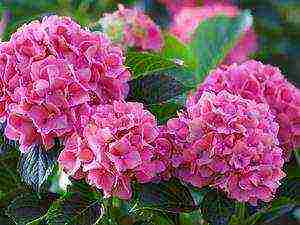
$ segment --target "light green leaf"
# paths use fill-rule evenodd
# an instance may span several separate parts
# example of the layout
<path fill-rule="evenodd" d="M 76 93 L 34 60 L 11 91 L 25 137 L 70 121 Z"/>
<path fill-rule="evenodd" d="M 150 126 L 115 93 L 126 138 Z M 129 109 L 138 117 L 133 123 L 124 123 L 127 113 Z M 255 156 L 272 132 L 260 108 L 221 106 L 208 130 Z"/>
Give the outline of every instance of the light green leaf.
<path fill-rule="evenodd" d="M 165 70 L 174 68 L 177 66 L 176 65 L 172 60 L 164 58 L 160 55 L 156 53 L 128 51 L 126 57 L 126 66 L 128 66 L 132 74 L 132 79 L 139 79 L 147 75 L 151 74 Z"/>
<path fill-rule="evenodd" d="M 241 36 L 247 28 L 251 26 L 252 22 L 252 17 L 249 11 L 242 11 L 240 15 L 234 18 L 224 17 L 226 16 L 220 16 L 209 19 L 201 23 L 196 30 L 195 35 L 190 45 L 194 53 L 197 65 L 196 69 L 196 73 L 198 81 L 201 82 L 206 75 L 213 69 L 214 69 L 223 61 L 226 56 L 235 45 Z"/>
<path fill-rule="evenodd" d="M 164 33 L 164 46 L 161 52 L 161 54 L 164 58 L 169 59 L 176 62 L 181 63 L 189 69 L 194 71 L 196 67 L 196 61 L 191 48 L 190 47 L 190 46 L 183 43 L 174 36 L 168 33 Z"/>

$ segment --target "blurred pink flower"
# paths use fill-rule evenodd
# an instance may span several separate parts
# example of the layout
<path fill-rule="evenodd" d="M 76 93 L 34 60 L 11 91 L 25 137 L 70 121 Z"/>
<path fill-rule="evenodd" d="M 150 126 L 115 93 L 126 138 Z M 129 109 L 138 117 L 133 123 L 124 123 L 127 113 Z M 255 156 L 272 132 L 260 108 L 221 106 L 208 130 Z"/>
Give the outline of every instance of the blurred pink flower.
<path fill-rule="evenodd" d="M 115 46 L 101 33 L 92 33 L 82 28 L 68 17 L 51 16 L 43 18 L 41 22 L 35 21 L 21 27 L 12 36 L 9 42 L 0 44 L 0 73 L 1 77 L 0 84 L 1 89 L 0 100 L 0 116 L 2 120 L 8 119 L 6 134 L 9 138 L 19 141 L 21 145 L 21 151 L 26 151 L 30 145 L 37 143 L 43 143 L 48 150 L 54 143 L 54 138 L 62 139 L 82 129 L 80 124 L 93 111 L 90 109 L 100 104 L 110 103 L 114 100 L 120 100 L 125 98 L 128 92 L 128 82 L 130 75 L 123 63 L 125 59 L 121 49 Z"/>
<path fill-rule="evenodd" d="M 236 6 L 229 4 L 223 4 L 218 3 L 214 4 L 210 4 L 204 5 L 200 7 L 186 7 L 184 8 L 174 16 L 174 20 L 170 28 L 170 32 L 177 37 L 183 42 L 188 43 L 192 40 L 194 33 L 199 24 L 208 19 L 216 16 L 223 15 L 230 17 L 234 17 L 239 14 L 239 10 Z M 257 50 L 258 46 L 255 33 L 251 27 L 247 27 L 245 30 L 245 34 L 243 35 L 238 42 L 226 57 L 223 63 L 226 64 L 231 64 L 234 62 L 242 62 L 248 59 L 249 54 L 253 53 Z"/>
<path fill-rule="evenodd" d="M 187 7 L 194 7 L 198 5 L 197 2 L 197 0 L 159 0 L 160 3 L 165 4 L 167 8 L 171 15 L 174 15 L 178 13 L 182 8 Z"/>
<path fill-rule="evenodd" d="M 216 93 L 220 92 L 222 90 L 226 90 L 234 94 L 237 94 L 246 99 L 254 100 L 258 103 L 265 103 L 269 105 L 271 111 L 275 117 L 276 122 L 279 124 L 279 128 L 278 139 L 281 147 L 284 151 L 285 160 L 288 160 L 292 150 L 300 147 L 300 134 L 299 130 L 300 124 L 300 90 L 287 81 L 278 68 L 270 65 L 265 65 L 257 61 L 251 60 L 239 65 L 223 66 L 211 72 L 202 85 L 200 86 L 195 94 L 189 98 L 188 105 L 192 105 L 200 99 L 204 91 L 212 91 Z"/>
<path fill-rule="evenodd" d="M 143 12 L 136 9 L 126 9 L 123 5 L 119 5 L 119 9 L 111 14 L 105 14 L 103 18 L 99 21 L 104 31 L 109 37 L 112 41 L 119 44 L 124 48 L 130 47 L 134 47 L 143 50 L 148 50 L 159 51 L 163 46 L 163 38 L 160 30 L 158 26 L 146 15 Z"/>
<path fill-rule="evenodd" d="M 260 200 L 268 202 L 273 198 L 280 181 L 285 175 L 282 169 L 284 161 L 282 157 L 282 150 L 278 146 L 277 134 L 278 132 L 278 124 L 274 121 L 274 117 L 269 110 L 268 105 L 243 98 L 223 90 L 216 93 L 203 91 L 200 97 L 197 101 L 189 101 L 187 108 L 187 112 L 180 114 L 179 118 L 175 118 L 170 120 L 167 125 L 169 132 L 173 137 L 173 141 L 177 147 L 181 148 L 181 152 L 176 150 L 179 154 L 176 161 L 177 163 L 174 174 L 180 179 L 193 185 L 200 188 L 207 185 L 212 185 L 225 191 L 230 197 L 239 201 L 255 204 Z"/>
<path fill-rule="evenodd" d="M 144 183 L 156 180 L 158 175 L 162 173 L 166 168 L 163 159 L 159 157 L 157 145 L 159 133 L 155 118 L 150 112 L 144 109 L 142 104 L 138 103 L 119 101 L 114 101 L 112 105 L 105 105 L 99 106 L 91 116 L 91 121 L 84 127 L 83 137 L 76 136 L 67 141 L 65 149 L 61 153 L 59 157 L 59 162 L 69 175 L 84 174 L 88 182 L 103 191 L 105 196 L 108 197 L 113 195 L 123 199 L 130 199 L 132 194 L 131 187 L 131 181 L 136 180 L 139 182 Z"/>

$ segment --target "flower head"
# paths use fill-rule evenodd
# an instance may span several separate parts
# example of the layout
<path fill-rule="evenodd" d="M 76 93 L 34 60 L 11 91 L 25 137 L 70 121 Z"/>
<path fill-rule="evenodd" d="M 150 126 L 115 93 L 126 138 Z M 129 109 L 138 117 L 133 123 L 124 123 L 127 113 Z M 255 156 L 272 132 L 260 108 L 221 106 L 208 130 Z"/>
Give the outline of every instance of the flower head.
<path fill-rule="evenodd" d="M 197 0 L 159 0 L 159 2 L 165 4 L 167 8 L 171 15 L 176 15 L 182 8 L 187 7 L 193 7 L 197 6 Z"/>
<path fill-rule="evenodd" d="M 281 147 L 284 151 L 285 158 L 288 159 L 291 152 L 300 146 L 300 135 L 299 131 L 300 119 L 300 90 L 287 81 L 281 73 L 279 69 L 270 65 L 265 65 L 257 61 L 251 60 L 239 65 L 234 64 L 230 66 L 223 66 L 211 72 L 202 85 L 200 85 L 196 93 L 188 99 L 188 105 L 192 105 L 200 99 L 204 91 L 212 91 L 216 93 L 220 92 L 222 90 L 226 90 L 233 94 L 237 94 L 246 99 L 253 100 L 258 103 L 267 103 L 279 126 L 278 139 Z"/>
<path fill-rule="evenodd" d="M 161 32 L 158 26 L 146 15 L 142 12 L 136 9 L 127 9 L 123 6 L 119 4 L 119 10 L 111 14 L 107 14 L 99 21 L 105 33 L 110 37 L 113 42 L 120 44 L 123 48 L 129 47 L 133 47 L 144 50 L 148 50 L 159 51 L 163 46 L 163 40 Z"/>
<path fill-rule="evenodd" d="M 189 43 L 192 39 L 196 29 L 202 22 L 208 19 L 216 16 L 223 15 L 230 17 L 236 17 L 239 13 L 239 9 L 233 5 L 227 4 L 209 4 L 199 7 L 186 7 L 179 11 L 174 18 L 174 20 L 170 28 L 170 32 L 184 42 Z M 238 42 L 225 58 L 223 63 L 228 64 L 235 62 L 242 62 L 248 59 L 248 55 L 256 51 L 258 47 L 256 39 L 256 35 L 251 27 L 246 27 L 244 33 Z"/>
<path fill-rule="evenodd" d="M 280 179 L 284 177 L 282 169 L 284 161 L 282 157 L 282 150 L 278 146 L 277 134 L 278 132 L 278 124 L 274 121 L 274 117 L 269 110 L 268 105 L 245 99 L 237 95 L 231 94 L 225 90 L 217 93 L 204 91 L 198 100 L 188 105 L 186 113 L 179 116 L 179 118 L 171 119 L 167 124 L 170 134 L 173 135 L 174 140 L 180 143 L 181 153 L 177 158 L 179 158 L 179 164 L 175 170 L 175 175 L 184 181 L 198 187 L 202 187 L 208 185 L 214 186 L 225 191 L 230 197 L 243 202 L 249 202 L 255 205 L 258 200 L 269 202 L 274 195 L 279 184 Z"/>
<path fill-rule="evenodd" d="M 88 182 L 93 185 L 102 190 L 107 197 L 112 195 L 125 199 L 130 199 L 132 194 L 130 182 L 135 179 L 139 182 L 144 183 L 156 180 L 158 174 L 162 173 L 166 168 L 163 160 L 159 158 L 158 151 L 155 147 L 159 132 L 155 118 L 151 113 L 143 108 L 142 104 L 122 101 L 114 101 L 112 105 L 105 105 L 99 106 L 91 117 L 91 119 L 84 129 L 82 137 L 75 136 L 67 142 L 66 147 L 59 156 L 59 161 L 62 167 L 71 175 L 77 177 L 77 174 L 84 174 Z"/>
<path fill-rule="evenodd" d="M 67 17 L 50 16 L 44 18 L 41 22 L 35 21 L 21 27 L 17 32 L 13 34 L 9 42 L 0 44 L 0 72 L 1 78 L 0 116 L 7 121 L 6 135 L 10 138 L 20 142 L 21 151 L 26 151 L 31 144 L 42 143 L 49 149 L 54 143 L 54 138 L 64 138 L 77 130 L 79 124 L 75 117 L 83 117 L 87 112 L 89 108 L 101 104 L 106 104 L 116 100 L 124 99 L 128 91 L 129 73 L 123 64 L 124 58 L 121 49 L 112 45 L 110 41 L 102 34 L 89 32 Z M 85 114 L 75 116 L 76 112 L 81 112 Z"/>

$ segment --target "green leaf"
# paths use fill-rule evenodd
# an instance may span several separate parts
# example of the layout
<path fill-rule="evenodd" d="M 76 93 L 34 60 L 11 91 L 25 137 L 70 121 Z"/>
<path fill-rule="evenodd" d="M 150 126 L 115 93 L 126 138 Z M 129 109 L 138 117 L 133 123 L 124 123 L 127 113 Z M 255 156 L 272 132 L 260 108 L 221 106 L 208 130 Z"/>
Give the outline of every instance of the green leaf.
<path fill-rule="evenodd" d="M 50 175 L 51 175 L 55 165 L 56 161 L 56 156 L 54 151 L 50 150 L 51 151 L 47 151 L 40 145 L 35 145 L 31 146 L 30 151 L 27 153 L 22 154 L 21 157 L 19 165 L 19 170 L 22 178 L 24 182 L 31 186 L 36 190 L 40 191 L 40 190 L 42 186 L 47 180 Z"/>
<path fill-rule="evenodd" d="M 180 216 L 180 224 L 183 225 L 203 225 L 203 218 L 201 214 L 200 210 L 195 210 L 197 211 L 194 211 L 190 213 L 181 213 Z"/>
<path fill-rule="evenodd" d="M 19 190 L 23 189 L 22 185 L 21 184 L 21 180 L 17 169 L 19 156 L 17 151 L 10 151 L 10 152 L 0 157 L 0 194 L 0 207 L 5 207 L 7 203 L 7 201 L 9 201 L 15 197 Z"/>
<path fill-rule="evenodd" d="M 19 149 L 18 148 L 17 143 L 15 141 L 9 140 L 9 139 L 5 137 L 4 133 L 6 125 L 6 122 L 2 123 L 0 123 L 0 156 L 2 156 L 8 153 L 10 151 Z"/>
<path fill-rule="evenodd" d="M 51 194 L 44 197 L 45 198 L 40 198 L 37 194 L 33 193 L 26 193 L 19 196 L 13 200 L 7 209 L 6 214 L 18 225 L 33 225 L 42 224 L 44 220 L 44 218 L 47 212 L 48 208 L 51 203 L 55 199 L 56 195 Z"/>
<path fill-rule="evenodd" d="M 279 217 L 292 211 L 296 205 L 299 205 L 300 203 L 298 202 L 294 199 L 283 196 L 284 197 L 279 197 L 279 198 L 272 201 L 268 206 L 263 208 L 254 214 L 245 219 L 244 222 L 245 225 L 266 224 L 269 219 L 274 220 Z"/>
<path fill-rule="evenodd" d="M 194 38 L 190 45 L 194 53 L 197 63 L 196 71 L 198 82 L 202 81 L 205 76 L 213 69 L 214 69 L 223 61 L 226 56 L 235 45 L 241 36 L 245 31 L 246 28 L 252 24 L 252 17 L 249 11 L 242 11 L 240 15 L 235 18 L 231 18 L 223 16 L 220 16 L 209 19 L 201 23 L 196 30 Z"/>
<path fill-rule="evenodd" d="M 15 223 L 13 221 L 12 222 L 10 218 L 4 215 L 0 215 L 0 224 L 3 225 L 15 225 Z"/>
<path fill-rule="evenodd" d="M 137 186 L 137 190 L 134 192 L 138 194 L 137 200 L 131 211 L 139 211 L 152 210 L 156 211 L 176 213 L 183 212 L 191 212 L 197 208 L 190 192 L 189 193 L 189 189 L 182 184 L 176 179 L 173 179 L 167 182 L 151 183 Z"/>
<path fill-rule="evenodd" d="M 133 224 L 136 225 L 175 225 L 174 221 L 172 219 L 172 215 L 162 212 L 157 212 L 159 211 L 154 212 L 150 210 L 148 211 L 143 211 L 138 217 L 138 221 Z"/>
<path fill-rule="evenodd" d="M 160 74 L 164 73 L 165 75 L 173 78 L 180 82 L 187 87 L 194 88 L 197 86 L 197 81 L 195 75 L 194 70 L 178 58 L 175 58 L 176 53 L 165 52 L 164 55 L 156 54 L 158 53 L 140 52 L 128 51 L 126 57 L 126 64 L 129 68 L 132 73 L 132 78 L 133 80 L 137 79 L 141 79 L 147 76 L 152 76 L 156 74 Z M 166 56 L 167 53 L 170 56 Z"/>
<path fill-rule="evenodd" d="M 187 45 L 178 40 L 176 37 L 168 33 L 164 33 L 164 46 L 162 50 L 161 51 L 161 55 L 165 58 L 176 62 L 177 59 L 178 64 L 180 61 L 184 65 L 191 70 L 195 70 L 196 66 L 196 61 L 194 55 L 193 57 L 193 52 L 191 48 Z"/>
<path fill-rule="evenodd" d="M 141 52 L 128 51 L 126 57 L 126 64 L 129 68 L 132 73 L 132 79 L 138 79 L 147 75 L 164 70 L 171 69 L 176 67 L 176 64 L 171 60 L 164 58 L 160 55 L 155 53 Z"/>
<path fill-rule="evenodd" d="M 168 120 L 177 116 L 177 112 L 182 109 L 184 108 L 186 97 L 185 95 L 179 95 L 164 102 L 155 104 L 152 104 L 148 106 L 149 110 L 153 113 L 161 124 L 163 124 L 167 122 Z"/>
<path fill-rule="evenodd" d="M 205 195 L 203 200 L 201 204 L 201 211 L 204 219 L 212 225 L 219 225 L 228 224 L 229 221 L 231 216 L 235 213 L 235 206 L 233 201 L 229 199 L 222 193 L 215 190 L 209 190 Z"/>
<path fill-rule="evenodd" d="M 71 193 L 53 203 L 48 212 L 46 218 L 48 225 L 91 225 L 96 224 L 96 222 L 100 221 L 103 214 L 103 206 L 101 202 L 97 199 L 91 200 L 85 198 L 79 193 Z"/>
<path fill-rule="evenodd" d="M 164 71 L 164 72 L 152 74 L 151 76 L 147 76 L 141 79 L 129 81 L 130 91 L 128 96 L 128 100 L 130 100 L 142 102 L 147 105 L 161 103 L 166 101 L 177 96 L 186 92 L 187 88 L 181 83 L 172 77 L 171 78 L 172 71 Z"/>
<path fill-rule="evenodd" d="M 295 177 L 291 179 L 285 179 L 279 189 L 279 196 L 284 197 L 282 196 L 287 197 L 296 201 L 300 204 L 300 177 Z"/>

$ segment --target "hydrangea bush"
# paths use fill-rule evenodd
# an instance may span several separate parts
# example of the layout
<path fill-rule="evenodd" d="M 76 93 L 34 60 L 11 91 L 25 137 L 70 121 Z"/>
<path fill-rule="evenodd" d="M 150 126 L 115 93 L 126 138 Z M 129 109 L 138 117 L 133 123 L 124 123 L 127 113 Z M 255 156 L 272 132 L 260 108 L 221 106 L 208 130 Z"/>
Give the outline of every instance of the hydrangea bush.
<path fill-rule="evenodd" d="M 282 189 L 290 175 L 289 168 L 294 166 L 296 149 L 300 147 L 300 90 L 290 82 L 279 68 L 250 58 L 259 48 L 251 14 L 228 1 L 162 1 L 171 16 L 169 26 L 165 28 L 159 26 L 137 4 L 132 7 L 119 5 L 116 11 L 97 15 L 96 22 L 83 27 L 70 17 L 53 15 L 29 22 L 18 28 L 7 42 L 0 42 L 0 118 L 1 122 L 0 163 L 11 177 L 18 166 L 12 164 L 12 159 L 20 158 L 19 167 L 20 176 L 13 177 L 17 197 L 11 200 L 11 190 L 6 193 L 0 189 L 0 204 L 8 205 L 5 212 L 0 214 L 0 223 L 33 225 L 38 224 L 56 225 L 61 224 L 76 224 L 81 225 L 104 224 L 136 225 L 141 224 L 214 224 L 246 225 L 263 224 L 270 213 L 280 213 L 283 206 L 296 207 L 299 203 L 299 196 L 293 197 L 284 195 Z M 5 187 L 11 180 L 0 173 L 1 186 Z"/>

